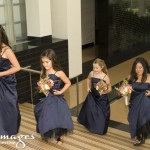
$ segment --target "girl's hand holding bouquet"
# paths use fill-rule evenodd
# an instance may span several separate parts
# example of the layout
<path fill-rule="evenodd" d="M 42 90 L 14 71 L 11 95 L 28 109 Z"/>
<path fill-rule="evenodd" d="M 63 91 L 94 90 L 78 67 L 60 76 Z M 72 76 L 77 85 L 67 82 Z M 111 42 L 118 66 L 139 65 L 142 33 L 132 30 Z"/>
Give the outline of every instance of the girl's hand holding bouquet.
<path fill-rule="evenodd" d="M 98 90 L 100 94 L 100 95 L 108 93 L 107 92 L 108 88 L 106 83 L 102 80 L 100 80 L 96 85 L 96 90 Z"/>

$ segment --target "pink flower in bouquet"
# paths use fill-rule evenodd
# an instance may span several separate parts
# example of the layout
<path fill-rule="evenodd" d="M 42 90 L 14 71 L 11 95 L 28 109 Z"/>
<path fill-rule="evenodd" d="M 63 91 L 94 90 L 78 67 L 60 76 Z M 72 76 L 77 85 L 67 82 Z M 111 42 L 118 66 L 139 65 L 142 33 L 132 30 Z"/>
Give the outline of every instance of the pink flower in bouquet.
<path fill-rule="evenodd" d="M 45 94 L 43 95 L 48 95 L 49 93 L 50 88 L 54 85 L 54 84 L 53 80 L 52 80 L 47 77 L 43 79 L 39 79 L 41 80 L 37 82 L 38 87 L 40 91 L 38 92 Z"/>
<path fill-rule="evenodd" d="M 119 90 L 119 92 L 122 96 L 126 96 L 130 94 L 133 90 L 131 85 L 129 84 L 127 80 L 123 80 L 123 82 L 119 88 L 115 88 L 118 92 Z"/>
<path fill-rule="evenodd" d="M 128 106 L 129 104 L 128 99 L 128 95 L 133 91 L 132 87 L 128 82 L 127 80 L 123 80 L 123 81 L 120 87 L 118 88 L 115 87 L 116 90 L 123 96 L 124 96 L 125 100 L 125 105 Z"/>
<path fill-rule="evenodd" d="M 54 81 L 50 79 L 49 78 L 46 82 L 50 89 L 51 88 L 54 86 Z"/>
<path fill-rule="evenodd" d="M 106 92 L 108 88 L 106 83 L 102 80 L 100 80 L 96 85 L 96 90 L 97 90 L 101 93 L 105 93 Z"/>

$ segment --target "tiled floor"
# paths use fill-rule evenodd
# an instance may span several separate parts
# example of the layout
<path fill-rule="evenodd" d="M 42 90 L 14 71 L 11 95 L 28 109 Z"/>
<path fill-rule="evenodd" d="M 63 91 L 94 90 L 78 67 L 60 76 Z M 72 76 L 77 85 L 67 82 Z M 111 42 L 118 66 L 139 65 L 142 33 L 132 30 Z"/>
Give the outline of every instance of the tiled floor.
<path fill-rule="evenodd" d="M 83 63 L 93 59 L 97 57 L 98 46 L 96 45 L 94 46 L 92 46 L 88 48 L 84 48 L 82 52 L 82 61 Z"/>

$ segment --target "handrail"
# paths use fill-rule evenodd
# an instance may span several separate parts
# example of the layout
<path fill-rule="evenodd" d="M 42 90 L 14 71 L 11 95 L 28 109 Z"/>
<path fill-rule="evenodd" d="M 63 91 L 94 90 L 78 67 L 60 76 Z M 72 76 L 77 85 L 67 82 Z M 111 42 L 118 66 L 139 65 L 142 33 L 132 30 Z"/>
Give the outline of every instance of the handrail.
<path fill-rule="evenodd" d="M 30 87 L 31 95 L 32 107 L 33 109 L 33 95 L 32 82 L 32 77 L 31 73 L 40 74 L 40 71 L 35 70 L 31 69 L 28 69 L 32 66 L 27 66 L 25 67 L 21 67 L 21 71 L 29 72 L 30 80 Z"/>
<path fill-rule="evenodd" d="M 35 70 L 31 69 L 27 69 L 32 66 L 26 66 L 28 67 L 23 67 L 25 68 L 21 67 L 22 72 L 23 71 L 27 71 L 25 72 L 33 73 L 40 74 L 40 71 Z"/>

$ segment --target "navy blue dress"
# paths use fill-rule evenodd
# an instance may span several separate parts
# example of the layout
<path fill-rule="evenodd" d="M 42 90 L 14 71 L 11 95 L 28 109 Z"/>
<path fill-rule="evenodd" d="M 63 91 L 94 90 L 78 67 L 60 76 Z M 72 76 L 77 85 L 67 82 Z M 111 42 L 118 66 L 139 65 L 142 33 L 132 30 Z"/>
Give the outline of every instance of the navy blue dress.
<path fill-rule="evenodd" d="M 56 139 L 65 134 L 69 131 L 73 130 L 74 127 L 73 124 L 70 111 L 66 101 L 64 98 L 64 95 L 54 95 L 52 89 L 47 97 L 42 98 L 40 102 L 35 106 L 35 112 L 34 110 L 36 120 L 37 122 L 37 132 L 41 134 L 43 136 Z M 59 90 L 61 89 L 61 86 L 62 82 L 59 77 L 58 77 L 54 74 L 49 74 L 49 78 L 54 81 L 54 89 Z"/>
<path fill-rule="evenodd" d="M 94 133 L 99 134 L 106 134 L 107 132 L 108 127 L 109 123 L 110 113 L 110 107 L 107 94 L 100 95 L 98 91 L 95 89 L 93 85 L 96 83 L 97 83 L 101 80 L 92 76 L 91 80 L 93 88 L 92 87 L 91 92 L 89 92 L 83 104 L 80 112 L 78 118 L 78 122 L 85 126 L 88 130 Z"/>
<path fill-rule="evenodd" d="M 8 75 L 0 77 L 0 135 L 9 135 L 9 136 L 17 134 L 20 126 L 20 122 L 21 118 L 19 108 L 18 110 L 17 98 L 16 83 L 16 79 L 14 74 L 10 74 L 12 75 Z M 9 69 L 10 69 L 11 65 L 10 61 L 7 59 L 0 56 L 0 72 L 5 71 Z"/>
<path fill-rule="evenodd" d="M 150 133 L 150 97 L 145 95 L 146 90 L 150 90 L 150 83 L 146 83 L 134 82 L 132 83 L 133 91 L 131 94 L 130 102 L 129 106 L 129 110 L 128 119 L 130 128 L 131 138 L 135 138 L 136 137 L 141 136 L 145 138 L 147 137 L 148 133 Z"/>

